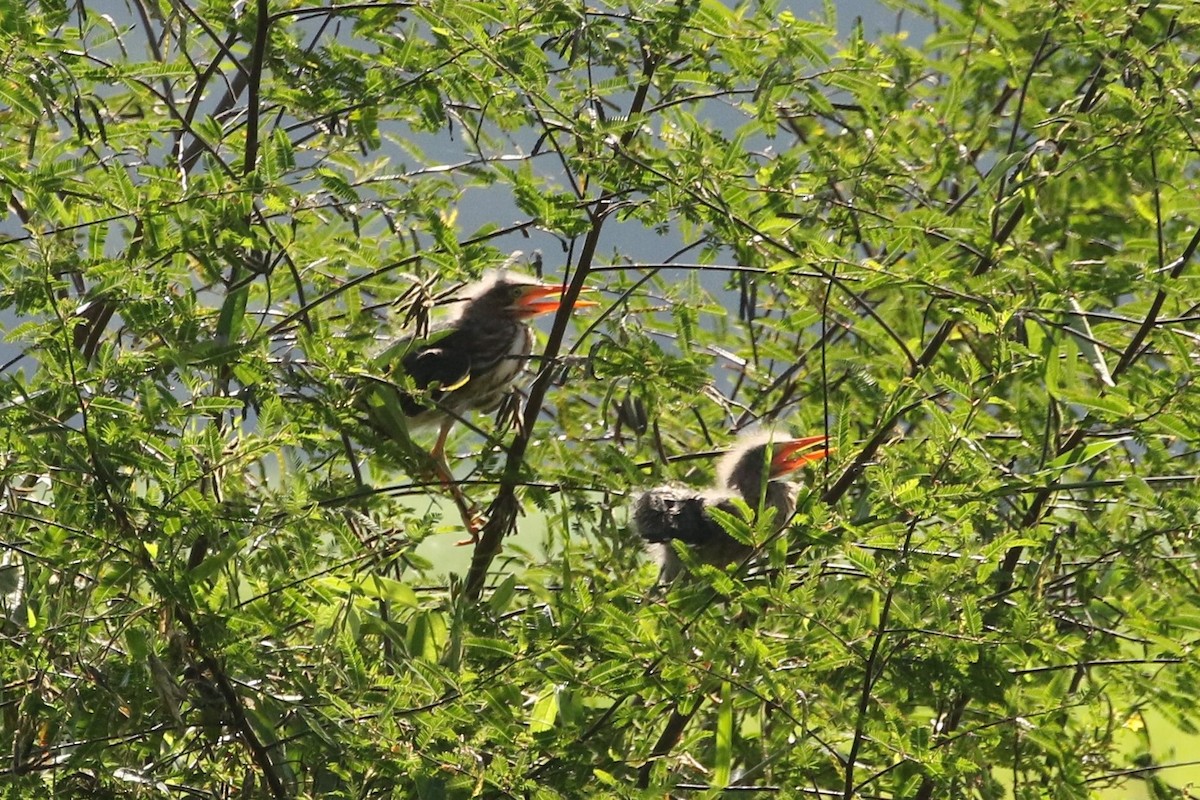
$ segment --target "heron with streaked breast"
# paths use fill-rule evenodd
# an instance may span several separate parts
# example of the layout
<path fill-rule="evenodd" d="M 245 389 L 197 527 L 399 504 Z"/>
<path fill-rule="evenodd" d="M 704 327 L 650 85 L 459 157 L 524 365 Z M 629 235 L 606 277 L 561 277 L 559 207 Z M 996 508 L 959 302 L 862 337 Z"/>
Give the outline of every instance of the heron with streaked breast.
<path fill-rule="evenodd" d="M 537 316 L 559 310 L 567 285 L 543 283 L 507 269 L 486 274 L 459 294 L 461 305 L 453 317 L 430 328 L 424 336 L 406 335 L 390 345 L 373 360 L 382 374 L 369 382 L 369 391 L 360 396 L 373 426 L 403 443 L 410 442 L 408 431 L 414 427 L 437 425 L 440 432 L 429 454 L 441 482 L 449 489 L 470 533 L 469 542 L 476 542 L 479 523 L 476 512 L 469 506 L 445 459 L 445 444 L 453 424 L 471 411 L 489 412 L 500 405 L 532 352 L 533 336 L 529 321 Z M 599 305 L 591 300 L 577 299 L 571 309 Z"/>

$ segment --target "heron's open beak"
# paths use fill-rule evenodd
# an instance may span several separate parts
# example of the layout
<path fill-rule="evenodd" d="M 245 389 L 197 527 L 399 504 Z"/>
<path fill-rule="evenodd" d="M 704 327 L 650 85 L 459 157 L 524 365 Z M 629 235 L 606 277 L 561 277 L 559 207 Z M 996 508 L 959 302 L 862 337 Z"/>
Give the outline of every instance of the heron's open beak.
<path fill-rule="evenodd" d="M 562 303 L 562 296 L 568 287 L 562 284 L 554 285 L 535 284 L 529 286 L 516 304 L 516 310 L 519 317 L 526 318 L 557 311 Z M 599 306 L 597 302 L 578 298 L 572 308 Z M 585 287 L 582 291 L 592 291 Z"/>
<path fill-rule="evenodd" d="M 828 447 L 812 451 L 812 447 L 827 443 L 827 437 L 823 435 L 814 436 L 776 442 L 772 446 L 772 457 L 770 465 L 770 477 L 774 478 L 795 470 L 807 464 L 825 458 L 832 451 Z"/>

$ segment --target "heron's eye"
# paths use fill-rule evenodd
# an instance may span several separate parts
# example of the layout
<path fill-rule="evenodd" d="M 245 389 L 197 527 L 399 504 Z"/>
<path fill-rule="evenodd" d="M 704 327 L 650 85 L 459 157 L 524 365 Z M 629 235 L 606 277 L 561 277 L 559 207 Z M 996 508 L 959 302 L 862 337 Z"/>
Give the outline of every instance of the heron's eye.
<path fill-rule="evenodd" d="M 517 301 L 523 298 L 525 289 L 525 287 L 518 285 L 514 285 L 509 290 L 510 297 L 513 301 Z"/>

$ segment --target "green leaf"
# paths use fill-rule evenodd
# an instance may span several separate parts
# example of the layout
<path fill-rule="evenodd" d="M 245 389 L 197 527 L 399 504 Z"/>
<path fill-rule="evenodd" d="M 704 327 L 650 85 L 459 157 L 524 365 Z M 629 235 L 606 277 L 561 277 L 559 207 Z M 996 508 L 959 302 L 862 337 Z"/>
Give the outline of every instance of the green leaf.
<path fill-rule="evenodd" d="M 715 739 L 715 759 L 713 775 L 713 785 L 720 787 L 728 786 L 732 775 L 733 751 L 733 708 L 731 684 L 727 681 L 723 681 L 721 687 L 721 700 L 717 710 L 717 719 Z"/>
<path fill-rule="evenodd" d="M 1102 396 L 1084 391 L 1076 390 L 1061 389 L 1057 394 L 1059 399 L 1091 410 L 1100 411 L 1120 418 L 1125 417 L 1133 413 L 1133 407 L 1124 399 L 1112 394 Z"/>
<path fill-rule="evenodd" d="M 240 336 L 241 328 L 247 305 L 249 293 L 249 286 L 237 286 L 244 275 L 244 270 L 239 267 L 234 270 L 231 281 L 235 286 L 227 295 L 222 305 L 216 329 L 216 343 L 220 345 L 229 345 L 237 342 Z"/>
<path fill-rule="evenodd" d="M 1118 438 L 1094 442 L 1082 448 L 1061 454 L 1046 465 L 1047 469 L 1058 469 L 1087 463 L 1113 448 L 1123 444 L 1129 437 L 1120 437 Z"/>
<path fill-rule="evenodd" d="M 370 575 L 358 583 L 358 588 L 369 596 L 405 607 L 413 608 L 418 606 L 419 602 L 415 592 L 408 584 L 378 575 Z"/>
<path fill-rule="evenodd" d="M 1169 434 L 1183 441 L 1193 441 L 1198 438 L 1196 429 L 1181 416 L 1170 413 L 1160 413 L 1153 418 L 1153 422 Z"/>
<path fill-rule="evenodd" d="M 493 590 L 488 601 L 493 613 L 500 614 L 506 611 L 515 595 L 517 583 L 515 576 L 510 575 Z"/>
<path fill-rule="evenodd" d="M 559 708 L 559 691 L 558 687 L 551 685 L 545 688 L 535 702 L 530 713 L 528 725 L 531 733 L 537 734 L 552 730 L 557 719 Z"/>

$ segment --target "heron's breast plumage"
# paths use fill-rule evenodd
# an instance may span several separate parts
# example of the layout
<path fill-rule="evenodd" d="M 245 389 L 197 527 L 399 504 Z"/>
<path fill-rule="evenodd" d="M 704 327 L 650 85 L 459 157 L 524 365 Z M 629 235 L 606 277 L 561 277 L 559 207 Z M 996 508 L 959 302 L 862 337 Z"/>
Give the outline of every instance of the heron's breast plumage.
<path fill-rule="evenodd" d="M 487 319 L 465 320 L 431 329 L 425 340 L 420 342 L 398 342 L 390 350 L 401 350 L 404 354 L 394 369 L 410 378 L 418 392 L 400 392 L 401 408 L 414 424 L 421 425 L 442 420 L 449 414 L 460 415 L 471 410 L 487 411 L 495 407 L 523 367 L 532 349 L 533 337 L 531 330 L 518 319 Z"/>
<path fill-rule="evenodd" d="M 492 331 L 489 341 L 480 344 L 478 359 L 473 359 L 471 378 L 464 387 L 463 398 L 466 407 L 488 412 L 498 405 L 509 387 L 524 368 L 532 349 L 533 335 L 529 327 L 522 323 L 514 323 L 502 329 Z"/>

